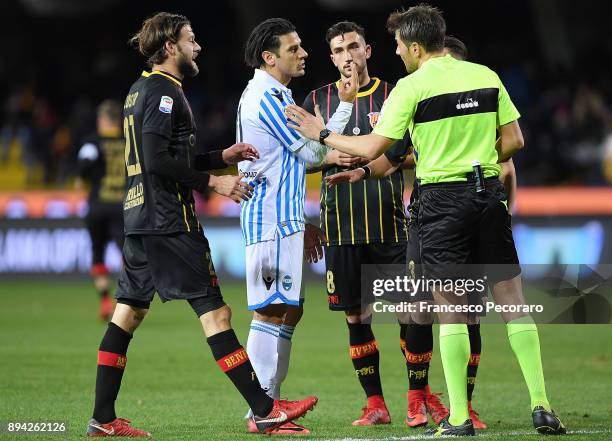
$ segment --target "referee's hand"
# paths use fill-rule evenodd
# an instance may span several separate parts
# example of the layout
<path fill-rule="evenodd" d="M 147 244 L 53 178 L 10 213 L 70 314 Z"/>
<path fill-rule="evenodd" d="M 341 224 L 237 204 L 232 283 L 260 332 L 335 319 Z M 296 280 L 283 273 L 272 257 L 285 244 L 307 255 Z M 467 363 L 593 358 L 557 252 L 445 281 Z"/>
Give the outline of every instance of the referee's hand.
<path fill-rule="evenodd" d="M 221 195 L 229 198 L 238 204 L 242 200 L 246 200 L 250 199 L 252 195 L 253 187 L 244 182 L 241 181 L 242 177 L 240 176 L 234 176 L 230 175 L 218 176 L 211 175 L 210 178 L 209 185 L 212 189 L 212 190 Z"/>
<path fill-rule="evenodd" d="M 326 155 L 326 163 L 329 165 L 336 165 L 343 168 L 348 168 L 353 166 L 361 162 L 362 158 L 346 154 L 334 149 L 330 149 Z"/>

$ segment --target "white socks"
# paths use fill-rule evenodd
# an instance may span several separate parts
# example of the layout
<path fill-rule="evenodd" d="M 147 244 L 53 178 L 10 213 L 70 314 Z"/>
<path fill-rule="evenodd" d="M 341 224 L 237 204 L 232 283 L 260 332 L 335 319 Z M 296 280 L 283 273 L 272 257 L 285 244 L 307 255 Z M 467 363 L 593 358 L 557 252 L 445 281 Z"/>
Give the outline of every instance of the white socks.
<path fill-rule="evenodd" d="M 267 322 L 252 320 L 246 348 L 249 358 L 262 387 L 270 397 L 272 394 L 272 389 L 277 369 L 277 362 L 278 358 L 277 351 L 277 342 L 279 333 L 281 326 Z M 253 416 L 250 408 L 246 418 Z"/>
<path fill-rule="evenodd" d="M 284 324 L 280 326 L 279 335 L 277 341 L 277 364 L 276 373 L 271 385 L 271 387 L 269 395 L 274 399 L 280 399 L 280 386 L 285 379 L 288 371 L 292 344 L 291 341 L 295 327 Z"/>

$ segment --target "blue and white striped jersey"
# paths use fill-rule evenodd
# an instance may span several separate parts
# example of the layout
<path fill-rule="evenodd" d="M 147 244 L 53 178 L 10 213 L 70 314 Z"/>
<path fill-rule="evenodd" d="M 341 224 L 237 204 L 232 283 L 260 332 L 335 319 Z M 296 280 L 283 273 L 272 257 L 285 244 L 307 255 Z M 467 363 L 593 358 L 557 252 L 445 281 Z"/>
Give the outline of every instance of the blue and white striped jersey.
<path fill-rule="evenodd" d="M 288 126 L 283 111 L 284 107 L 290 104 L 295 104 L 290 90 L 262 69 L 255 69 L 255 73 L 243 93 L 238 107 L 237 118 L 237 142 L 251 143 L 258 150 L 260 157 L 256 162 L 243 161 L 238 164 L 239 172 L 254 188 L 253 197 L 247 201 L 242 201 L 240 214 L 242 231 L 247 245 L 274 239 L 277 232 L 282 238 L 304 229 L 305 171 L 305 161 L 293 153 L 309 141 Z"/>

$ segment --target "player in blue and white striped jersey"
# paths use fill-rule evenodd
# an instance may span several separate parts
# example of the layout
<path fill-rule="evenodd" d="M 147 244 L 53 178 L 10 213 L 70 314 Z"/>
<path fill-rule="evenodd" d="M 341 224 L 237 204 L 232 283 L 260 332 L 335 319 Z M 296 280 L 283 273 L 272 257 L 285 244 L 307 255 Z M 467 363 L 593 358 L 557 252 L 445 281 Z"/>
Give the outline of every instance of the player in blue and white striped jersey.
<path fill-rule="evenodd" d="M 287 20 L 277 18 L 264 21 L 253 30 L 246 44 L 245 62 L 256 71 L 243 92 L 237 112 L 237 140 L 253 144 L 261 157 L 254 164 L 244 160 L 238 166 L 243 179 L 253 187 L 252 198 L 241 205 L 241 225 L 246 244 L 247 289 L 248 309 L 255 311 L 246 349 L 263 386 L 272 397 L 280 396 L 280 385 L 287 373 L 293 331 L 301 316 L 302 270 L 305 240 L 320 247 L 321 231 L 316 227 L 304 224 L 305 164 L 321 164 L 328 150 L 324 145 L 305 139 L 293 129 L 288 128 L 284 112 L 287 105 L 294 103 L 291 91 L 287 86 L 292 78 L 303 76 L 307 54 L 293 25 Z M 349 120 L 358 85 L 356 77 L 344 81 L 339 91 L 341 103 L 327 125 L 327 129 L 341 133 Z M 287 427 L 281 427 L 278 433 L 308 433 L 308 429 L 292 424 Z M 249 419 L 251 431 L 257 430 Z"/>

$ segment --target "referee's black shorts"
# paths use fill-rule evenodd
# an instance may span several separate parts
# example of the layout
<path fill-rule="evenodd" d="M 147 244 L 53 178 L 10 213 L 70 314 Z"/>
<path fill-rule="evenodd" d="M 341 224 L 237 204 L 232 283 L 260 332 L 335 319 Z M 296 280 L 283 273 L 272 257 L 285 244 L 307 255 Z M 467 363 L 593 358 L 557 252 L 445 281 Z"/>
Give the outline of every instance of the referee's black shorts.
<path fill-rule="evenodd" d="M 410 207 L 410 219 L 408 225 L 407 260 L 407 270 L 409 278 L 420 279 L 423 277 L 423 262 L 421 257 L 419 229 L 417 225 L 418 199 L 414 199 Z M 487 298 L 487 290 L 486 287 L 483 291 L 473 290 L 468 291 L 468 305 L 485 305 Z M 431 291 L 427 289 L 419 289 L 410 300 L 412 302 L 434 301 Z M 482 265 L 470 265 L 465 268 L 469 270 L 471 278 L 478 279 L 484 277 Z"/>
<path fill-rule="evenodd" d="M 124 264 L 119 277 L 116 297 L 118 302 L 147 309 L 156 291 L 163 302 L 178 299 L 189 300 L 198 315 L 215 310 L 225 305 L 211 258 L 208 241 L 201 232 L 194 231 L 165 235 L 130 235 L 126 237 L 123 249 Z M 196 307 L 193 303 L 197 298 Z"/>
<path fill-rule="evenodd" d="M 521 272 L 511 228 L 511 218 L 507 208 L 507 198 L 503 184 L 496 177 L 485 179 L 485 190 L 477 193 L 473 181 L 421 185 L 418 206 L 418 227 L 420 238 L 420 256 L 422 260 L 424 273 L 427 278 L 446 279 L 464 278 L 466 269 L 473 273 L 474 264 L 483 265 L 482 270 L 489 284 L 513 278 Z M 473 277 L 479 274 L 467 274 Z"/>

